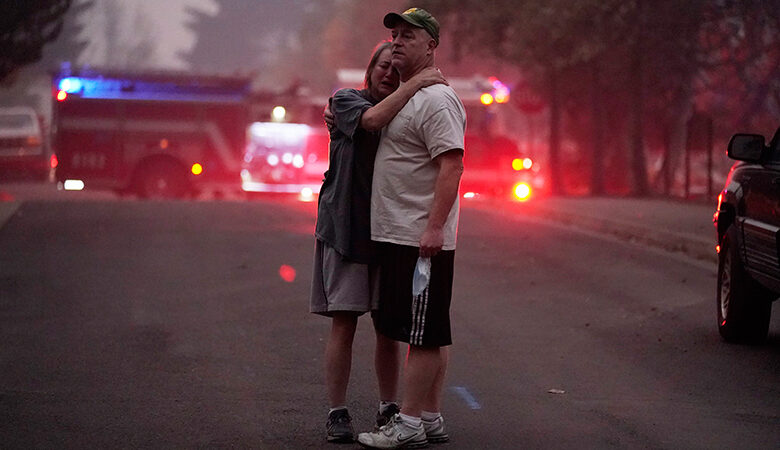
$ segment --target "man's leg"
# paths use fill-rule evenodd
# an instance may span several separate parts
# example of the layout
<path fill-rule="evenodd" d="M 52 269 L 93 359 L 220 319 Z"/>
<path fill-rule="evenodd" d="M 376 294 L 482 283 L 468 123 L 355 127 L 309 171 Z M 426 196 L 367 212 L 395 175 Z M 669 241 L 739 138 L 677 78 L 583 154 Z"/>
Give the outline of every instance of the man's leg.
<path fill-rule="evenodd" d="M 442 360 L 442 364 L 435 378 L 433 385 L 423 403 L 423 408 L 421 417 L 423 426 L 429 443 L 441 443 L 449 441 L 449 436 L 447 432 L 441 412 L 441 402 L 445 378 L 448 365 L 449 355 L 449 347 L 441 347 Z"/>
<path fill-rule="evenodd" d="M 424 426 L 421 419 L 422 406 L 428 390 L 432 388 L 441 365 L 441 353 L 439 347 L 424 347 L 410 346 L 404 376 L 405 391 L 402 405 L 401 414 L 393 417 L 388 424 L 377 431 L 369 433 L 362 433 L 357 437 L 361 445 L 372 448 L 416 448 L 428 446 L 428 441 Z"/>
<path fill-rule="evenodd" d="M 401 413 L 413 417 L 420 417 L 423 410 L 431 401 L 440 403 L 441 392 L 430 394 L 437 383 L 439 391 L 443 385 L 446 359 L 445 350 L 441 347 L 423 347 L 410 345 L 405 371 L 405 387 Z"/>
<path fill-rule="evenodd" d="M 325 374 L 329 406 L 332 408 L 346 405 L 346 393 L 351 369 L 352 353 L 352 346 L 358 319 L 357 314 L 346 312 L 337 312 L 333 314 L 331 330 L 325 352 Z"/>
<path fill-rule="evenodd" d="M 422 410 L 424 411 L 437 413 L 441 411 L 441 401 L 445 379 L 449 358 L 449 347 L 441 347 L 441 364 L 438 372 L 437 373 L 432 386 L 422 404 Z"/>

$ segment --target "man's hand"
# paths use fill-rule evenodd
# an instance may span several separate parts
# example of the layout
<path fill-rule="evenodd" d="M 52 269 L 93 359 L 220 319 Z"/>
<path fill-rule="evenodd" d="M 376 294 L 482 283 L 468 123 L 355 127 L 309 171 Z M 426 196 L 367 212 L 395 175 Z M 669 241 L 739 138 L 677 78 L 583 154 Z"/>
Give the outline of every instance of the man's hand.
<path fill-rule="evenodd" d="M 426 227 L 426 228 L 420 240 L 419 255 L 421 257 L 433 257 L 443 248 L 443 228 L 438 228 Z"/>

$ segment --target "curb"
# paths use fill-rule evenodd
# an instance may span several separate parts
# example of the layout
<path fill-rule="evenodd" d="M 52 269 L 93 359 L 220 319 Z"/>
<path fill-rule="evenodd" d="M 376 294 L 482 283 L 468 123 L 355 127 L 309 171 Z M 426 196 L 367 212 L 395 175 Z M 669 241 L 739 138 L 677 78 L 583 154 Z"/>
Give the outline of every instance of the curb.
<path fill-rule="evenodd" d="M 714 242 L 698 236 L 659 229 L 654 229 L 632 223 L 614 219 L 610 220 L 583 215 L 573 214 L 546 208 L 539 208 L 542 217 L 566 225 L 584 228 L 593 232 L 610 235 L 626 241 L 639 243 L 670 252 L 681 253 L 698 260 L 706 261 L 717 264 L 718 258 L 714 248 Z"/>
<path fill-rule="evenodd" d="M 523 216 L 532 218 L 618 239 L 626 242 L 635 243 L 666 252 L 679 254 L 707 264 L 718 265 L 718 256 L 715 250 L 715 237 L 709 239 L 699 234 L 687 233 L 671 230 L 668 223 L 664 225 L 633 221 L 601 215 L 578 213 L 576 208 L 559 208 L 541 203 L 536 203 L 532 207 L 513 210 L 488 202 L 473 205 L 479 209 L 495 212 L 508 217 L 515 217 L 521 221 Z"/>

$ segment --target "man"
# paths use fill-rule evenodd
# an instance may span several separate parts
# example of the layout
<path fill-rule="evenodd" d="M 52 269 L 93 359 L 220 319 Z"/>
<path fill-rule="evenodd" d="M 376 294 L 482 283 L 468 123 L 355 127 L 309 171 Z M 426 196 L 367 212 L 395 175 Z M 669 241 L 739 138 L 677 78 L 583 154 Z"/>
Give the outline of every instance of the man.
<path fill-rule="evenodd" d="M 448 359 L 447 347 L 451 344 L 449 311 L 452 287 L 457 223 L 459 210 L 458 193 L 464 148 L 465 112 L 463 105 L 449 86 L 439 84 L 419 90 L 384 129 L 375 162 L 371 207 L 371 237 L 377 244 L 381 271 L 380 302 L 377 318 L 377 330 L 386 336 L 409 344 L 409 352 L 404 373 L 404 396 L 400 412 L 378 431 L 360 434 L 358 440 L 364 446 L 375 448 L 421 447 L 430 442 L 443 442 L 448 440 L 440 410 L 441 396 Z M 392 64 L 399 71 L 402 83 L 434 64 L 435 50 L 439 43 L 439 24 L 426 10 L 412 8 L 401 14 L 391 13 L 385 16 L 384 25 L 392 30 Z M 431 258 L 430 275 L 428 287 L 418 296 L 412 295 L 412 282 L 418 258 Z"/>

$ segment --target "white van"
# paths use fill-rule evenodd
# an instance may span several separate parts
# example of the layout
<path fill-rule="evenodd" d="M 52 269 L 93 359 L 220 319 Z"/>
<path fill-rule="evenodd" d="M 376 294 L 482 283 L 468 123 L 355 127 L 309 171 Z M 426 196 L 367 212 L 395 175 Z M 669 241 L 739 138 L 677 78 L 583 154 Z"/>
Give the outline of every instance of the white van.
<path fill-rule="evenodd" d="M 40 120 L 35 111 L 29 107 L 21 106 L 17 107 L 0 107 L 0 181 L 6 181 L 22 179 L 49 180 L 56 165 L 56 157 L 47 152 Z"/>

